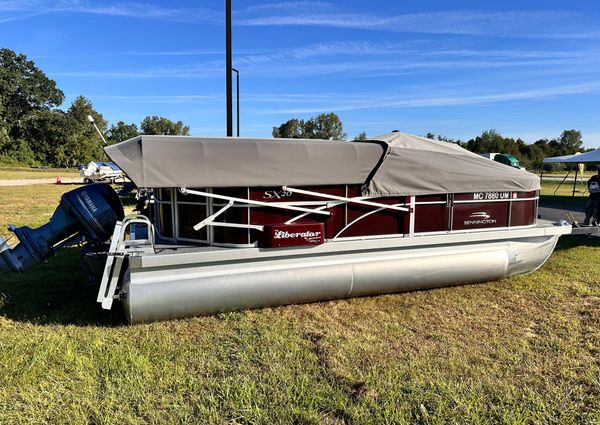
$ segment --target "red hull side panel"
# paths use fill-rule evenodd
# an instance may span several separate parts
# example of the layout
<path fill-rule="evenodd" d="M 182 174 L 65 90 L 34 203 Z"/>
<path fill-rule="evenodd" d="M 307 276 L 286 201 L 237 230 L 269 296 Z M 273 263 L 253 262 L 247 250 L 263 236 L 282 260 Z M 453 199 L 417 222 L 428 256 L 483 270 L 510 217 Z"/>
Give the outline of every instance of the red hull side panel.
<path fill-rule="evenodd" d="M 251 228 L 214 226 L 211 242 L 223 244 L 251 244 L 257 241 L 263 246 L 281 247 L 307 243 L 317 243 L 338 237 L 365 237 L 381 235 L 406 235 L 410 233 L 411 213 L 374 206 L 321 198 L 317 193 L 336 197 L 361 199 L 361 185 L 331 185 L 296 188 L 316 193 L 312 194 L 294 193 L 281 187 L 263 188 L 239 188 L 213 189 L 213 194 L 251 200 L 269 204 L 273 203 L 330 212 L 328 216 L 257 205 L 250 206 L 237 202 L 217 217 L 216 221 L 246 226 Z M 536 221 L 537 207 L 537 191 L 527 192 L 483 192 L 416 196 L 411 207 L 411 196 L 372 198 L 367 199 L 376 203 L 414 209 L 413 233 L 440 232 L 512 227 L 534 225 Z M 163 236 L 208 243 L 209 233 L 207 227 L 196 231 L 192 227 L 227 205 L 226 200 L 190 195 L 164 189 L 160 190 L 157 223 Z M 318 241 L 308 242 L 293 238 L 275 239 L 274 233 L 290 226 L 303 226 L 311 232 L 318 228 L 320 233 Z M 251 226 L 265 227 L 263 232 Z M 176 212 L 176 222 L 171 215 Z"/>

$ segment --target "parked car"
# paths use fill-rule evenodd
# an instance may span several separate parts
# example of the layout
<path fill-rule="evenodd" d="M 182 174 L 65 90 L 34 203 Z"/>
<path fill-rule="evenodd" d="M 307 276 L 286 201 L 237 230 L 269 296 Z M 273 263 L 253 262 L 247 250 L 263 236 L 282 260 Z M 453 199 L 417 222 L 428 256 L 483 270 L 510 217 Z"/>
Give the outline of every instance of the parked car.
<path fill-rule="evenodd" d="M 515 156 L 508 154 L 498 154 L 494 157 L 494 161 L 496 161 L 514 168 L 520 169 L 524 169 L 524 167 L 521 167 L 519 162 L 517 158 Z"/>
<path fill-rule="evenodd" d="M 479 155 L 487 159 L 495 161 L 515 168 L 524 170 L 525 168 L 521 166 L 518 160 L 515 156 L 505 153 L 481 153 Z"/>

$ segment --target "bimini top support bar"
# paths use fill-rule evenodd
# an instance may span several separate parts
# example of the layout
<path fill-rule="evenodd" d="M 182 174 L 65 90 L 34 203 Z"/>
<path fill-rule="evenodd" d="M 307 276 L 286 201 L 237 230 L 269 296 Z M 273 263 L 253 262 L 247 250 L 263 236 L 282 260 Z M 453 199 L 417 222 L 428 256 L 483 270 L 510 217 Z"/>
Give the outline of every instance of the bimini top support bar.
<path fill-rule="evenodd" d="M 205 192 L 202 191 L 190 190 L 186 188 L 180 188 L 180 192 L 183 194 L 188 194 L 230 201 L 251 205 L 274 208 L 317 214 L 329 216 L 331 213 L 327 211 L 322 211 L 315 209 L 304 208 L 291 205 L 281 202 L 265 202 L 256 200 L 252 200 L 228 196 Z"/>
<path fill-rule="evenodd" d="M 340 201 L 338 202 L 329 202 L 325 205 L 316 208 L 316 210 L 322 210 L 340 205 L 341 204 L 345 204 L 345 202 Z M 300 219 L 305 217 L 309 214 L 307 213 L 303 213 L 301 214 L 296 216 L 286 221 L 285 224 L 291 224 Z"/>
<path fill-rule="evenodd" d="M 339 201 L 374 207 L 384 209 L 388 209 L 405 212 L 410 212 L 409 208 L 401 207 L 393 205 L 379 203 L 357 198 L 350 198 L 310 191 L 299 189 L 292 188 L 288 186 L 283 186 L 283 190 L 288 191 L 294 193 L 317 197 L 326 199 Z"/>
<path fill-rule="evenodd" d="M 383 210 L 383 208 L 380 208 L 373 210 L 366 213 L 358 217 L 349 223 L 336 234 L 333 238 L 333 239 L 337 239 L 344 232 L 350 227 L 361 220 L 375 213 L 379 212 Z M 396 204 L 392 206 L 396 206 L 399 204 Z"/>
<path fill-rule="evenodd" d="M 218 211 L 203 220 L 197 224 L 193 226 L 194 231 L 198 231 L 204 227 L 208 224 L 213 222 L 217 217 L 226 211 L 232 206 L 233 206 L 234 202 L 233 200 L 230 200 L 227 205 L 222 208 Z"/>

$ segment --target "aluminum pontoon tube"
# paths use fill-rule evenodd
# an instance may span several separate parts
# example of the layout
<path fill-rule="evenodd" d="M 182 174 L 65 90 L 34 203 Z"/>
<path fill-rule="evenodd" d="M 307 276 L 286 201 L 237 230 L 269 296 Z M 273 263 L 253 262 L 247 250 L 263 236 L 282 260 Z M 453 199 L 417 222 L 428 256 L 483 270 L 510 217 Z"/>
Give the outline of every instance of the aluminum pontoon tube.
<path fill-rule="evenodd" d="M 227 311 L 397 292 L 492 280 L 533 271 L 542 265 L 550 255 L 560 234 L 565 233 L 567 229 L 559 229 L 553 234 L 535 236 L 512 240 L 487 241 L 437 246 L 425 245 L 391 249 L 361 250 L 318 256 L 310 255 L 310 249 L 289 250 L 290 256 L 278 256 L 220 262 L 196 262 L 192 253 L 186 260 L 184 254 L 144 257 L 130 257 L 130 265 L 123 279 L 122 286 L 126 315 L 131 323 L 147 322 Z"/>

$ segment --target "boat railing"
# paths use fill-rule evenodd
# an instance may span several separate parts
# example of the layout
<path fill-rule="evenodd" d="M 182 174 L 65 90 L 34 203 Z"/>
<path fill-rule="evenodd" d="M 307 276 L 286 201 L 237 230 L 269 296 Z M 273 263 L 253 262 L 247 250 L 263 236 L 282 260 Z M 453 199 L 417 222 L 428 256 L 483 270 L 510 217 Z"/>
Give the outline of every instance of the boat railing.
<path fill-rule="evenodd" d="M 110 310 L 115 299 L 119 299 L 117 291 L 119 280 L 124 263 L 125 256 L 130 255 L 135 252 L 146 252 L 149 245 L 151 252 L 156 253 L 154 227 L 149 219 L 145 216 L 137 214 L 126 215 L 122 221 L 117 221 L 115 225 L 103 272 L 97 297 L 97 302 L 101 304 L 103 309 Z M 132 232 L 136 225 L 145 227 L 146 237 L 137 239 L 134 237 Z M 127 239 L 127 234 L 128 230 L 133 239 Z"/>
<path fill-rule="evenodd" d="M 384 204 L 376 202 L 368 201 L 366 197 L 359 197 L 351 198 L 322 193 L 283 186 L 282 190 L 298 194 L 311 196 L 330 200 L 339 201 L 346 203 L 354 203 L 360 205 L 375 207 L 381 209 L 379 210 L 387 209 L 405 212 L 409 212 L 408 208 L 396 206 L 394 205 Z"/>
<path fill-rule="evenodd" d="M 295 206 L 290 203 L 272 203 L 255 200 L 246 199 L 224 195 L 221 195 L 207 192 L 192 190 L 184 188 L 180 188 L 180 192 L 185 195 L 191 194 L 205 197 L 230 201 L 257 206 L 277 208 L 294 211 L 319 214 L 329 216 L 331 213 L 327 211 L 322 211 Z"/>
<path fill-rule="evenodd" d="M 535 226 L 535 216 L 531 217 L 527 223 L 512 220 L 513 204 L 528 201 L 535 201 L 535 205 L 527 208 L 537 211 L 538 194 L 527 196 L 531 192 L 512 192 L 502 193 L 502 198 L 475 193 L 469 198 L 465 197 L 472 194 L 444 194 L 433 200 L 408 196 L 404 197 L 404 202 L 383 203 L 376 200 L 382 197 L 357 196 L 342 196 L 282 185 L 281 190 L 288 195 L 301 195 L 300 200 L 264 201 L 251 198 L 251 188 L 243 188 L 246 192 L 245 197 L 231 196 L 225 193 L 214 193 L 215 189 L 198 190 L 185 188 L 161 189 L 171 191 L 165 197 L 159 195 L 156 203 L 170 210 L 170 218 L 165 224 L 172 227 L 165 236 L 160 216 L 161 212 L 157 210 L 158 226 L 157 233 L 161 238 L 184 242 L 201 243 L 217 246 L 248 247 L 257 246 L 256 235 L 251 237 L 251 231 L 264 231 L 263 223 L 251 220 L 251 210 L 267 208 L 289 212 L 297 212 L 298 214 L 282 220 L 280 224 L 292 224 L 305 217 L 312 215 L 331 217 L 334 207 L 345 206 L 344 217 L 340 228 L 334 228 L 326 239 L 330 241 L 364 239 L 388 237 L 410 237 L 422 235 L 495 230 L 518 227 L 522 228 Z M 486 228 L 466 229 L 462 226 L 455 226 L 455 205 L 496 203 L 505 202 L 508 206 L 506 225 L 490 226 Z M 356 231 L 344 236 L 348 229 L 373 215 L 386 210 L 395 211 L 406 214 L 405 227 L 399 228 L 397 233 L 379 234 L 353 235 Z M 419 206 L 448 205 L 444 228 L 438 229 L 423 229 L 422 225 L 415 231 L 416 217 Z M 215 240 L 213 228 L 247 229 L 246 243 L 241 243 Z M 190 226 L 188 217 L 179 208 L 192 205 L 206 210 L 199 210 L 199 221 Z M 245 209 L 245 213 L 236 217 L 243 217 L 242 222 L 226 221 L 226 212 L 237 208 Z M 349 205 L 374 208 L 363 212 L 357 217 L 348 217 Z M 188 195 L 203 198 L 199 201 L 191 200 Z M 180 221 L 188 219 L 183 232 Z M 178 192 L 182 194 L 184 198 L 176 196 Z M 318 200 L 306 200 L 306 198 L 317 198 Z M 193 232 L 198 232 L 198 237 L 193 236 Z M 346 195 L 350 192 L 346 185 Z M 240 194 L 242 188 L 236 188 Z"/>

